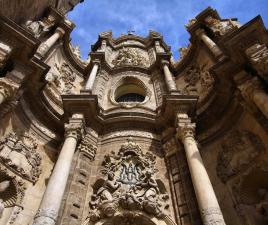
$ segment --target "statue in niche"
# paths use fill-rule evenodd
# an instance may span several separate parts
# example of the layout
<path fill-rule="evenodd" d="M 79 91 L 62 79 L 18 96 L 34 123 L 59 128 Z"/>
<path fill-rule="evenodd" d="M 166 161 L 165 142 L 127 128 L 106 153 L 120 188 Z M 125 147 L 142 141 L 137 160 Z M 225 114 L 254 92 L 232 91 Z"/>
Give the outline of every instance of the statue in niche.
<path fill-rule="evenodd" d="M 36 37 L 34 38 L 38 38 L 42 35 L 50 30 L 55 24 L 55 18 L 53 16 L 49 15 L 48 17 L 43 18 L 43 20 L 37 21 L 30 21 L 32 20 L 27 21 L 25 25 L 28 30 Z"/>
<path fill-rule="evenodd" d="M 3 181 L 0 183 L 0 217 L 1 219 L 5 208 L 4 201 L 2 198 L 2 196 L 1 196 L 3 192 L 5 192 L 10 186 L 10 181 L 7 180 Z"/>

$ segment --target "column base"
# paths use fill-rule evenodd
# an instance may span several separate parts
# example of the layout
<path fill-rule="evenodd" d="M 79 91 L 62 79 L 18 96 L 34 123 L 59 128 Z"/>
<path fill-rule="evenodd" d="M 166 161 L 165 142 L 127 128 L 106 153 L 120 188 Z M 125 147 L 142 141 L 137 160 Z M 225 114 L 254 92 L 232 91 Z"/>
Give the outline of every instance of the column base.
<path fill-rule="evenodd" d="M 46 210 L 44 209 L 40 210 L 39 209 L 36 215 L 34 220 L 33 225 L 55 225 L 56 223 L 57 214 L 54 210 L 48 209 Z"/>
<path fill-rule="evenodd" d="M 202 219 L 204 225 L 226 225 L 226 224 L 223 217 L 221 210 L 217 207 L 213 207 L 205 209 L 204 209 L 200 211 Z"/>

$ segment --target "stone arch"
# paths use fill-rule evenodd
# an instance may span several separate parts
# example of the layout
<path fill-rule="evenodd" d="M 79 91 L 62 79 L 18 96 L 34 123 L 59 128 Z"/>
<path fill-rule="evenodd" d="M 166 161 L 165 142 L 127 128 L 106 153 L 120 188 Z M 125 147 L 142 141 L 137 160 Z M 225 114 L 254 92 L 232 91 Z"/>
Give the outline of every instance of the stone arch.
<path fill-rule="evenodd" d="M 113 217 L 104 219 L 96 222 L 92 222 L 88 219 L 82 224 L 85 225 L 118 225 L 116 224 L 125 225 L 176 225 L 176 223 L 168 216 L 166 216 L 160 219 L 160 218 L 153 217 L 139 211 L 123 211 L 115 214 Z"/>

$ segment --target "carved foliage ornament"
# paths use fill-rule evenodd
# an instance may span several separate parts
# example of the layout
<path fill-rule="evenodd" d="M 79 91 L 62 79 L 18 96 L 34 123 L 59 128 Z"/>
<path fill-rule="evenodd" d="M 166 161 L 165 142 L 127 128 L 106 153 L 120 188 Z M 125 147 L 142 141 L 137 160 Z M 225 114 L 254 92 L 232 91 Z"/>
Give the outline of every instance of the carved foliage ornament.
<path fill-rule="evenodd" d="M 124 48 L 120 49 L 118 54 L 116 58 L 112 62 L 113 65 L 117 67 L 122 66 L 137 66 L 148 67 L 149 62 L 148 61 L 142 54 L 142 52 L 137 49 L 133 48 L 128 48 L 122 47 Z"/>
<path fill-rule="evenodd" d="M 219 153 L 217 161 L 217 174 L 222 181 L 226 182 L 232 177 L 249 167 L 251 162 L 254 161 L 259 154 L 265 150 L 264 146 L 262 142 L 259 137 L 252 133 L 248 131 L 243 131 L 233 130 L 223 142 L 221 151 Z"/>
<path fill-rule="evenodd" d="M 156 157 L 148 152 L 144 154 L 139 145 L 128 139 L 128 142 L 122 145 L 117 155 L 113 151 L 111 155 L 106 155 L 102 165 L 103 166 L 102 173 L 106 178 L 104 179 L 98 179 L 93 186 L 93 193 L 90 204 L 91 210 L 89 217 L 90 221 L 96 221 L 103 218 L 109 217 L 113 217 L 116 212 L 121 210 L 142 211 L 148 214 L 161 218 L 165 216 L 165 210 L 169 207 L 167 203 L 168 195 L 163 182 L 159 179 L 155 179 L 156 172 L 155 165 Z"/>
<path fill-rule="evenodd" d="M 19 135 L 13 132 L 12 132 L 0 139 L 0 159 L 4 165 L 16 172 L 20 176 L 29 180 L 34 183 L 36 182 L 41 172 L 41 158 L 40 154 L 36 152 L 37 146 L 36 141 L 27 133 Z"/>

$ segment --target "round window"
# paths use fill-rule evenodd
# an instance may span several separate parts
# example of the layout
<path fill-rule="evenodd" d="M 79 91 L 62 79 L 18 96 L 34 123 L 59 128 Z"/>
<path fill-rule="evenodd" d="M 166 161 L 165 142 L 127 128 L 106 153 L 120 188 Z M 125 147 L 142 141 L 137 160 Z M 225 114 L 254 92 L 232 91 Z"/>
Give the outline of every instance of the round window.
<path fill-rule="evenodd" d="M 132 102 L 139 103 L 144 102 L 146 94 L 146 90 L 142 87 L 137 85 L 138 84 L 125 84 L 118 87 L 115 92 L 115 98 L 116 102 L 120 103 L 127 102 Z"/>

